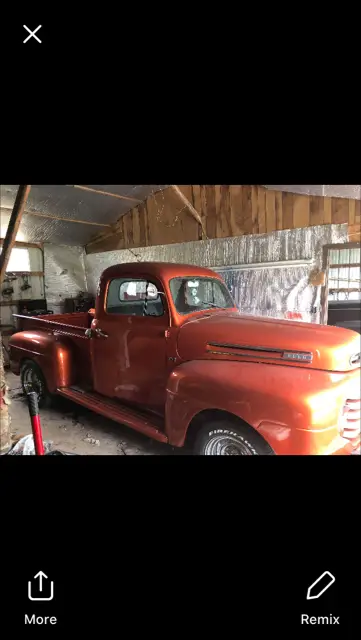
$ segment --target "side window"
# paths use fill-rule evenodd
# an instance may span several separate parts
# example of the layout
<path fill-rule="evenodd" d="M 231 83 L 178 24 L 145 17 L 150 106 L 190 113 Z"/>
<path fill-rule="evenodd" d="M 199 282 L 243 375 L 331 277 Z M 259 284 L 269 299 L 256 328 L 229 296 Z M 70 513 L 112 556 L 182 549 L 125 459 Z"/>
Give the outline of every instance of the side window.
<path fill-rule="evenodd" d="M 106 305 L 106 312 L 112 314 L 142 316 L 162 316 L 164 313 L 162 298 L 154 284 L 146 281 L 126 278 L 118 278 L 113 280 L 109 283 Z"/>

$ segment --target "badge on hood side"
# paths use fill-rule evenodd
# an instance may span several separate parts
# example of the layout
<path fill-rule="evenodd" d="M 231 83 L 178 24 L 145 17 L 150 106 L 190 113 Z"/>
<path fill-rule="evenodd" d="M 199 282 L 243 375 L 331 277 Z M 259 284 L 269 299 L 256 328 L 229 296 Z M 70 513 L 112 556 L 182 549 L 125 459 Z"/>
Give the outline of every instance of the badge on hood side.
<path fill-rule="evenodd" d="M 311 363 L 313 359 L 313 354 L 310 352 L 284 352 L 282 358 L 286 360 L 296 361 L 303 362 Z"/>

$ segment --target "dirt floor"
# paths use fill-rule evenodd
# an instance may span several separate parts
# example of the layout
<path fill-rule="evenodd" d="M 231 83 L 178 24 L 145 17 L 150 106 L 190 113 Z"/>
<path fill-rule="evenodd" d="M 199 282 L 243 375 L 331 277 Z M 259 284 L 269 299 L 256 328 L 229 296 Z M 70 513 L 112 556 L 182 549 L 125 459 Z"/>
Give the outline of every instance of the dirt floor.
<path fill-rule="evenodd" d="M 52 448 L 83 455 L 172 455 L 182 452 L 167 445 L 156 442 L 124 426 L 91 412 L 84 408 L 63 398 L 57 397 L 52 408 L 41 410 L 41 420 L 44 440 L 52 442 Z M 9 408 L 11 419 L 11 431 L 14 436 L 24 436 L 32 432 L 27 405 L 21 390 L 20 378 L 9 372 L 5 376 L 10 389 L 11 404 Z"/>

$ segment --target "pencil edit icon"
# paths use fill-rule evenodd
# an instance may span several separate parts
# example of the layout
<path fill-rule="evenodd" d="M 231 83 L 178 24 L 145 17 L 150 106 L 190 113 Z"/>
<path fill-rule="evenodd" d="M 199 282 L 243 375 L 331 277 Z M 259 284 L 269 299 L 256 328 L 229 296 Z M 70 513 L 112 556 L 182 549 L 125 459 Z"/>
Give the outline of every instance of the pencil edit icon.
<path fill-rule="evenodd" d="M 307 589 L 307 600 L 317 599 L 327 590 L 328 590 L 335 581 L 335 577 L 328 571 L 326 571 Z"/>

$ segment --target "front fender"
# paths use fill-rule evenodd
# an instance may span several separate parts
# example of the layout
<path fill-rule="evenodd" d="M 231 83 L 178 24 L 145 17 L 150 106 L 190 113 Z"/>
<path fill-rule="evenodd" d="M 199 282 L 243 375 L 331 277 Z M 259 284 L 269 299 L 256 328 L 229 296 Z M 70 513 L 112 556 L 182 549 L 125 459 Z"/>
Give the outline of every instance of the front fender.
<path fill-rule="evenodd" d="M 176 446 L 183 446 L 189 424 L 196 415 L 202 411 L 213 409 L 220 410 L 233 414 L 256 428 L 265 418 L 270 416 L 270 412 L 267 408 L 267 393 L 261 375 L 268 376 L 264 365 L 225 361 L 196 360 L 181 364 L 170 375 L 167 386 L 166 413 L 166 425 L 169 442 Z"/>
<path fill-rule="evenodd" d="M 170 375 L 167 386 L 166 413 L 166 426 L 169 442 L 175 446 L 183 446 L 189 424 L 198 413 L 205 410 L 220 410 L 238 417 L 258 431 L 276 453 L 314 453 L 315 449 L 313 432 L 324 433 L 324 446 L 338 435 L 337 426 L 340 403 L 335 398 L 335 381 L 330 379 L 330 373 L 301 368 L 246 362 L 196 360 L 179 365 Z"/>
<path fill-rule="evenodd" d="M 58 387 L 69 386 L 74 383 L 74 372 L 75 370 L 71 345 L 66 339 L 60 339 L 52 334 L 44 331 L 25 331 L 16 333 L 12 336 L 9 342 L 10 352 L 10 360 L 11 368 L 14 373 L 19 373 L 22 361 L 28 359 L 36 362 L 43 372 L 49 392 L 54 394 Z"/>

